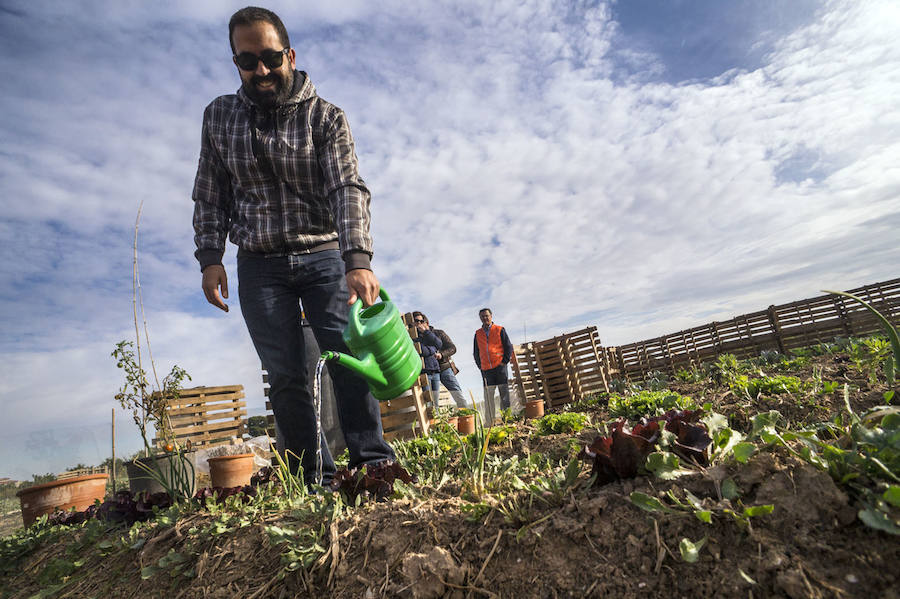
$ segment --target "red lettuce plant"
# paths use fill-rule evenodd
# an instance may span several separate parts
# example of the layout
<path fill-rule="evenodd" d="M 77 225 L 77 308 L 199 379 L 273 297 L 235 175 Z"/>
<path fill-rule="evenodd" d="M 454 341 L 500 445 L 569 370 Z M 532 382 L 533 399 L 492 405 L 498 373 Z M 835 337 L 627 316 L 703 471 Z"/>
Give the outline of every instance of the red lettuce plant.
<path fill-rule="evenodd" d="M 409 474 L 405 469 L 395 462 L 388 461 L 381 464 L 373 465 L 367 465 L 360 469 L 355 468 L 351 470 L 344 468 L 335 473 L 331 486 L 332 490 L 343 494 L 351 505 L 359 498 L 363 501 L 373 497 L 376 501 L 384 500 L 392 494 L 394 481 L 398 479 L 407 484 L 417 482 L 417 478 Z"/>
<path fill-rule="evenodd" d="M 661 427 L 674 435 L 673 452 L 690 461 L 703 465 L 708 464 L 707 446 L 712 442 L 705 425 L 698 422 L 703 410 L 687 411 L 670 410 L 664 414 L 649 420 L 643 419 L 632 428 L 628 428 L 625 420 L 620 420 L 614 423 L 610 436 L 597 438 L 578 455 L 582 459 L 593 462 L 592 473 L 595 477 L 594 486 L 600 486 L 620 479 L 636 477 L 648 456 L 656 450 L 661 437 Z"/>
<path fill-rule="evenodd" d="M 673 452 L 691 462 L 704 466 L 708 465 L 708 447 L 712 440 L 705 425 L 699 422 L 699 418 L 703 415 L 703 410 L 684 411 L 670 410 L 661 416 L 657 417 L 657 421 L 666 421 L 665 430 L 674 434 Z"/>

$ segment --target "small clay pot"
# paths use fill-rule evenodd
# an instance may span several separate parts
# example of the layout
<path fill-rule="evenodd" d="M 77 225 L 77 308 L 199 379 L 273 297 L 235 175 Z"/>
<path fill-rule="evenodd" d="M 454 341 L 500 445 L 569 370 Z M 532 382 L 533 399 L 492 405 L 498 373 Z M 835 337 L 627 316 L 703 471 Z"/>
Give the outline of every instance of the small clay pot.
<path fill-rule="evenodd" d="M 525 414 L 526 418 L 530 419 L 539 418 L 544 415 L 544 401 L 539 399 L 526 402 L 525 409 Z"/>
<path fill-rule="evenodd" d="M 458 423 L 459 419 L 457 416 L 453 416 L 448 418 L 448 423 L 452 428 L 456 428 L 458 431 Z"/>
<path fill-rule="evenodd" d="M 25 528 L 29 526 L 41 515 L 53 513 L 57 509 L 67 510 L 73 507 L 79 511 L 83 511 L 93 504 L 95 500 L 104 500 L 108 474 L 90 474 L 76 477 L 48 482 L 23 489 L 16 493 L 20 500 L 22 516 Z"/>
<path fill-rule="evenodd" d="M 461 434 L 471 434 L 475 432 L 475 417 L 474 413 L 469 415 L 462 415 L 458 416 L 457 430 Z"/>
<path fill-rule="evenodd" d="M 212 487 L 228 488 L 249 485 L 254 471 L 254 453 L 220 456 L 208 458 L 211 483 Z"/>

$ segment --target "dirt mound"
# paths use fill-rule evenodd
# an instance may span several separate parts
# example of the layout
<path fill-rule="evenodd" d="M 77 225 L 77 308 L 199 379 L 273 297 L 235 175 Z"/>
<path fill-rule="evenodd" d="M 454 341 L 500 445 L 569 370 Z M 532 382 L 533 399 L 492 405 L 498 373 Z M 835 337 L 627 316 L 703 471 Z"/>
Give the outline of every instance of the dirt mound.
<path fill-rule="evenodd" d="M 589 488 L 589 466 L 583 463 L 577 484 L 556 495 L 520 483 L 475 499 L 459 472 L 440 484 L 415 486 L 392 501 L 316 511 L 315 505 L 328 503 L 329 496 L 319 496 L 301 517 L 299 509 L 268 510 L 250 505 L 232 512 L 216 506 L 162 517 L 124 535 L 121 529 L 97 544 L 103 529 L 85 527 L 81 533 L 35 532 L 17 571 L 0 582 L 3 597 L 26 598 L 58 588 L 64 597 L 114 597 L 164 593 L 172 597 L 313 597 L 455 599 L 475 597 L 548 598 L 577 597 L 681 597 L 900 598 L 896 564 L 900 562 L 900 544 L 894 536 L 865 527 L 857 517 L 858 505 L 829 475 L 781 447 L 760 448 L 745 465 L 731 459 L 667 481 L 643 476 Z M 790 422 L 828 421 L 843 409 L 842 392 L 744 399 L 713 385 L 671 385 L 700 401 L 710 401 L 735 429 L 748 432 L 753 414 L 779 406 Z M 490 448 L 495 459 L 549 457 L 549 463 L 564 462 L 598 434 L 596 426 L 574 434 L 535 436 L 531 424 L 519 422 L 508 443 Z M 849 401 L 857 411 L 881 403 L 884 385 L 871 387 L 857 375 Z M 811 365 L 819 379 L 854 375 L 840 359 L 824 355 Z M 591 409 L 595 424 L 609 420 L 609 415 L 602 404 Z M 317 546 L 290 543 L 306 533 L 317 539 Z"/>

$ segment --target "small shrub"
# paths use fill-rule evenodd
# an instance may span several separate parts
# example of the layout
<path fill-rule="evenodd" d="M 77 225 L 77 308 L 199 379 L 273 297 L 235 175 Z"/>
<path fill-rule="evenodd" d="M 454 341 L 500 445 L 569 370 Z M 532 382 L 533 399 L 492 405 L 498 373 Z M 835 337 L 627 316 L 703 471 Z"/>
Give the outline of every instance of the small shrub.
<path fill-rule="evenodd" d="M 867 376 L 871 385 L 877 381 L 879 371 L 883 369 L 885 364 L 892 358 L 892 352 L 891 343 L 883 337 L 873 336 L 852 343 L 849 352 L 850 358 L 857 370 Z"/>
<path fill-rule="evenodd" d="M 689 383 L 696 383 L 701 382 L 706 379 L 706 374 L 694 365 L 691 365 L 690 369 L 680 368 L 675 374 L 676 380 Z"/>
<path fill-rule="evenodd" d="M 668 377 L 664 372 L 658 370 L 648 371 L 641 385 L 644 390 L 655 391 L 661 391 L 667 389 Z"/>
<path fill-rule="evenodd" d="M 724 354 L 719 356 L 716 360 L 708 365 L 708 370 L 709 376 L 713 382 L 723 385 L 728 385 L 738 377 L 742 369 L 740 364 L 736 357 L 732 354 Z"/>

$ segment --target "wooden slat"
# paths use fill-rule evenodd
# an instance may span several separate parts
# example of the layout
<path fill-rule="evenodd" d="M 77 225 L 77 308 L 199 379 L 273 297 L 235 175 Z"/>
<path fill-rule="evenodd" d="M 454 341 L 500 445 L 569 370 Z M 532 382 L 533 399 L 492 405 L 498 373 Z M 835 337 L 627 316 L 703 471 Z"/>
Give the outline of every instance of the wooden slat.
<path fill-rule="evenodd" d="M 388 401 L 379 402 L 380 406 L 380 413 L 383 415 L 392 413 L 396 411 L 416 407 L 415 399 L 411 393 Z"/>
<path fill-rule="evenodd" d="M 189 406 L 178 408 L 169 408 L 168 413 L 173 424 L 178 419 L 183 419 L 187 416 L 208 416 L 217 412 L 228 410 L 238 409 L 246 407 L 246 402 L 242 401 L 231 401 L 231 402 L 220 404 L 209 404 Z"/>
<path fill-rule="evenodd" d="M 414 425 L 417 421 L 418 417 L 414 408 L 411 411 L 404 413 L 395 412 L 382 417 L 382 426 L 384 430 L 392 430 L 402 425 Z"/>

